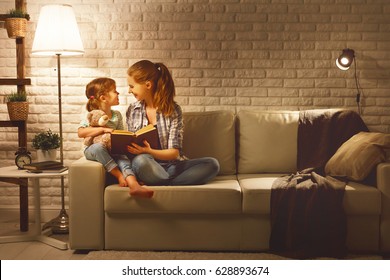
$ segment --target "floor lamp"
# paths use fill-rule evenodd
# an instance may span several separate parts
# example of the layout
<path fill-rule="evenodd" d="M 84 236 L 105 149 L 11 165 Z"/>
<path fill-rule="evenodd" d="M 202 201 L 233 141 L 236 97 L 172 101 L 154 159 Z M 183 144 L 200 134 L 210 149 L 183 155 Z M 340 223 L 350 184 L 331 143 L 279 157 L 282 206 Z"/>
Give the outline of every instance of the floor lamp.
<path fill-rule="evenodd" d="M 71 5 L 64 4 L 57 4 L 53 5 L 46 5 L 41 8 L 32 48 L 32 54 L 43 56 L 57 56 L 58 90 L 59 125 L 60 143 L 60 160 L 62 164 L 64 160 L 63 155 L 62 111 L 61 88 L 61 69 L 60 60 L 61 56 L 67 56 L 82 55 L 84 51 L 74 12 Z M 51 228 L 53 233 L 69 233 L 69 223 L 68 216 L 65 209 L 64 192 L 64 178 L 61 176 L 61 210 L 59 216 L 44 225 L 44 228 Z"/>

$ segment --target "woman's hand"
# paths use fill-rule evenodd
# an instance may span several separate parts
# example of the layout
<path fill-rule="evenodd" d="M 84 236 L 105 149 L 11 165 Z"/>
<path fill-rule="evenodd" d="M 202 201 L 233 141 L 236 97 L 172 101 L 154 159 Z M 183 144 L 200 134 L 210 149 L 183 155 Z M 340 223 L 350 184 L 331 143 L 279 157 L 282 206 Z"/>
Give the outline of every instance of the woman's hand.
<path fill-rule="evenodd" d="M 130 144 L 132 145 L 127 146 L 127 151 L 135 155 L 144 154 L 150 154 L 154 158 L 158 160 L 170 161 L 171 160 L 177 160 L 179 156 L 179 150 L 174 148 L 161 150 L 157 149 L 152 149 L 149 144 L 145 139 L 143 143 L 146 146 L 140 146 L 134 143 Z"/>
<path fill-rule="evenodd" d="M 149 143 L 145 140 L 143 142 L 144 146 L 136 145 L 138 144 L 132 143 L 131 145 L 127 146 L 127 150 L 132 154 L 136 154 L 136 155 L 145 153 L 149 153 L 150 154 L 152 149 L 151 148 Z"/>

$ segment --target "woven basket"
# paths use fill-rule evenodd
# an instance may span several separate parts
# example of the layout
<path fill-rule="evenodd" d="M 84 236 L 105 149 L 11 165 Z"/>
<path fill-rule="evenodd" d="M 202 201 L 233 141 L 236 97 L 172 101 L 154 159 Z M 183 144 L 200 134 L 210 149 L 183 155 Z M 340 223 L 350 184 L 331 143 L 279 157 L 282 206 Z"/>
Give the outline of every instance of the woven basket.
<path fill-rule="evenodd" d="M 27 102 L 7 102 L 7 106 L 9 115 L 11 121 L 19 121 L 23 120 L 26 121 L 28 117 L 29 105 L 29 103 Z"/>
<path fill-rule="evenodd" d="M 7 30 L 8 36 L 8 37 L 13 39 L 20 38 L 24 38 L 26 34 L 27 24 L 27 19 L 23 18 L 7 18 L 5 21 L 5 25 Z"/>

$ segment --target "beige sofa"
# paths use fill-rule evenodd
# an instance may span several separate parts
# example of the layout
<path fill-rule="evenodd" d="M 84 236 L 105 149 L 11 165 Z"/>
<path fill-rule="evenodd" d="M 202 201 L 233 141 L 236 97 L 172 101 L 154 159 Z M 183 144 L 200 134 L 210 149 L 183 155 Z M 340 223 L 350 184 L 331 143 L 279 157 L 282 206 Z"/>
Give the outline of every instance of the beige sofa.
<path fill-rule="evenodd" d="M 271 187 L 274 180 L 282 175 L 297 172 L 297 136 L 299 111 L 241 111 L 236 114 L 226 111 L 216 112 L 184 113 L 185 126 L 184 151 L 190 157 L 214 156 L 219 160 L 221 166 L 220 175 L 214 180 L 205 185 L 197 186 L 176 186 L 152 187 L 156 192 L 152 199 L 142 199 L 130 197 L 127 188 L 122 188 L 115 184 L 105 186 L 106 174 L 101 164 L 83 158 L 71 164 L 69 173 L 70 199 L 70 248 L 75 249 L 158 250 L 264 251 L 268 250 L 270 233 L 270 201 Z M 390 252 L 390 163 L 380 163 L 377 168 L 377 186 L 370 186 L 352 182 L 347 185 L 343 203 L 347 217 L 347 245 L 350 252 Z"/>

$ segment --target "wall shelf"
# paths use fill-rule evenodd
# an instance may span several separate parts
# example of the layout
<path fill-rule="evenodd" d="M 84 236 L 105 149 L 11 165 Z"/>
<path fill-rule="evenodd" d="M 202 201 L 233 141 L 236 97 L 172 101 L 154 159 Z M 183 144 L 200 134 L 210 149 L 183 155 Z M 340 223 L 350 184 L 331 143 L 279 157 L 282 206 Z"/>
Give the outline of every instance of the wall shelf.
<path fill-rule="evenodd" d="M 16 65 L 17 75 L 16 79 L 4 78 L 0 78 L 0 85 L 13 85 L 17 86 L 18 91 L 22 90 L 25 91 L 25 85 L 31 85 L 31 79 L 25 78 L 25 45 L 24 38 L 19 38 L 15 39 L 16 49 Z M 20 231 L 28 231 L 28 180 L 19 178 L 3 178 L 1 181 L 15 184 L 20 186 L 19 187 L 20 215 Z M 0 127 L 18 127 L 18 147 L 22 147 L 27 148 L 27 121 L 0 121 Z M 26 0 L 15 0 L 15 8 L 18 9 L 26 10 Z M 0 21 L 4 21 L 8 16 L 7 14 L 0 14 Z"/>
<path fill-rule="evenodd" d="M 26 85 L 31 85 L 31 79 L 16 79 L 0 78 L 0 85 L 15 85 L 19 86 Z"/>
<path fill-rule="evenodd" d="M 28 179 L 24 178 L 0 178 L 0 181 L 14 184 L 19 185 L 19 196 L 20 218 L 20 231 L 25 232 L 23 231 L 28 231 Z M 26 121 L 0 121 L 0 127 L 18 127 L 18 143 L 19 147 L 27 147 L 27 130 Z"/>
<path fill-rule="evenodd" d="M 8 18 L 8 14 L 0 14 L 0 21 L 5 21 L 6 18 Z"/>

